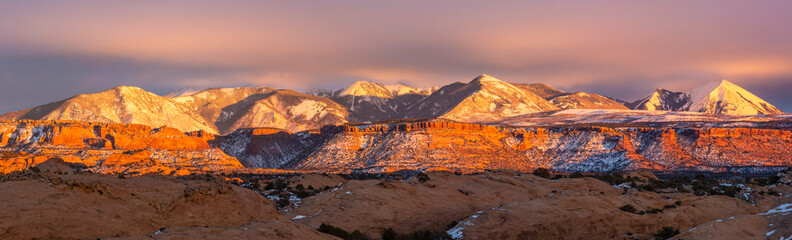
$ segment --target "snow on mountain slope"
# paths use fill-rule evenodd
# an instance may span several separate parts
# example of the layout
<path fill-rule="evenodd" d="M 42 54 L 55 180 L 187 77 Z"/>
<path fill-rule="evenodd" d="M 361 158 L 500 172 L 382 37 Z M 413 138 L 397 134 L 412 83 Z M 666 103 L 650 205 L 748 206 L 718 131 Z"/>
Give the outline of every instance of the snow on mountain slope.
<path fill-rule="evenodd" d="M 627 105 L 632 109 L 639 110 L 647 110 L 676 111 L 682 108 L 688 102 L 690 97 L 687 94 L 679 92 L 673 92 L 659 87 L 656 91 L 649 96 L 645 98 L 632 103 Z"/>
<path fill-rule="evenodd" d="M 405 84 L 401 83 L 401 84 L 392 85 L 388 85 L 384 86 L 395 96 L 397 95 L 410 94 L 420 94 L 421 92 L 417 89 Z"/>
<path fill-rule="evenodd" d="M 495 122 L 497 124 L 516 126 L 543 126 L 573 124 L 608 123 L 617 123 L 621 124 L 638 123 L 680 123 L 691 122 L 728 124 L 733 127 L 751 127 L 754 123 L 758 123 L 778 121 L 786 121 L 783 116 L 766 117 L 762 116 L 748 116 L 717 114 L 693 112 L 657 111 L 637 110 L 604 109 L 570 109 L 562 111 L 528 114 L 514 117 Z"/>
<path fill-rule="evenodd" d="M 562 109 L 623 109 L 627 110 L 628 108 L 620 103 L 606 97 L 597 94 L 582 92 L 575 92 L 577 93 L 564 94 L 556 96 L 550 99 L 550 102 Z"/>
<path fill-rule="evenodd" d="M 222 108 L 220 115 L 216 122 L 217 127 L 220 133 L 227 134 L 241 128 L 255 128 L 264 127 L 285 129 L 291 131 L 300 131 L 319 128 L 325 125 L 332 125 L 345 123 L 349 113 L 345 107 L 328 99 L 304 94 L 291 90 L 276 90 L 261 94 L 254 94 L 240 101 Z"/>
<path fill-rule="evenodd" d="M 419 95 L 428 96 L 434 91 L 438 89 L 438 87 L 425 88 L 423 89 L 415 88 L 406 84 L 402 83 L 394 85 L 386 85 L 385 87 L 391 91 L 394 96 L 407 95 Z"/>
<path fill-rule="evenodd" d="M 391 86 L 385 86 L 381 84 L 363 81 L 358 81 L 346 88 L 337 91 L 329 95 L 328 98 L 348 108 L 351 113 L 349 120 L 361 122 L 373 122 L 398 118 L 400 112 L 416 103 L 428 95 L 426 90 L 421 90 L 402 84 Z M 312 93 L 320 95 L 327 92 L 312 91 Z"/>
<path fill-rule="evenodd" d="M 342 90 L 336 95 L 341 96 L 373 96 L 381 98 L 393 98 L 393 95 L 390 90 L 381 84 L 364 81 L 357 81 L 348 87 Z"/>
<path fill-rule="evenodd" d="M 201 90 L 193 88 L 183 88 L 166 94 L 164 97 L 175 97 L 188 96 L 196 93 L 201 91 Z"/>
<path fill-rule="evenodd" d="M 725 80 L 720 81 L 710 82 L 702 85 L 691 90 L 686 94 L 690 97 L 690 101 L 682 108 L 686 111 L 714 113 L 737 115 L 775 114 L 782 113 L 779 109 L 737 85 Z"/>
<path fill-rule="evenodd" d="M 401 121 L 373 124 L 331 126 L 323 127 L 319 133 L 310 137 L 280 132 L 255 137 L 224 138 L 223 142 L 233 150 L 227 152 L 249 166 L 278 166 L 282 168 L 317 169 L 327 172 L 341 171 L 390 172 L 402 170 L 432 169 L 452 171 L 481 171 L 485 169 L 508 169 L 529 171 L 539 167 L 568 172 L 605 172 L 625 170 L 690 171 L 724 171 L 730 168 L 740 171 L 753 171 L 774 170 L 790 164 L 792 159 L 787 150 L 792 144 L 792 136 L 788 130 L 771 128 L 661 126 L 654 124 L 645 124 L 640 127 L 628 125 L 592 126 L 572 124 L 564 126 L 499 127 L 434 119 L 435 120 Z M 564 111 L 577 112 L 629 113 L 640 111 L 620 110 L 576 110 Z M 690 116 L 699 115 L 703 120 L 714 114 L 698 113 L 676 113 Z"/>
<path fill-rule="evenodd" d="M 537 112 L 558 110 L 559 108 L 543 98 L 537 95 L 485 74 L 483 74 L 466 84 L 456 83 L 448 85 L 438 90 L 428 97 L 420 101 L 404 113 L 404 118 L 434 118 L 438 117 L 465 122 L 478 122 L 493 121 L 519 115 Z"/>
<path fill-rule="evenodd" d="M 206 121 L 215 124 L 220 118 L 224 108 L 249 98 L 254 98 L 271 93 L 276 90 L 268 87 L 240 87 L 238 88 L 210 88 L 188 96 L 175 97 L 173 100 L 179 102 L 189 105 L 194 110 L 200 114 Z"/>
<path fill-rule="evenodd" d="M 513 85 L 521 88 L 527 91 L 529 91 L 543 98 L 548 99 L 561 95 L 566 93 L 566 92 L 559 90 L 548 85 L 543 83 L 510 83 Z"/>
<path fill-rule="evenodd" d="M 705 83 L 685 93 L 668 91 L 664 89 L 659 89 L 649 96 L 641 100 L 635 102 L 629 105 L 630 108 L 638 110 L 686 111 L 736 115 L 776 114 L 783 113 L 779 109 L 737 85 L 725 80 Z"/>
<path fill-rule="evenodd" d="M 175 101 L 170 98 L 159 96 L 136 87 L 121 86 L 98 93 L 77 95 L 68 99 L 20 111 L 3 114 L 0 118 L 6 120 L 28 119 L 39 120 L 72 120 L 117 123 L 132 123 L 158 127 L 166 125 L 184 131 L 192 131 L 201 130 L 211 133 L 218 133 L 212 123 L 207 121 L 197 113 L 188 105 Z"/>

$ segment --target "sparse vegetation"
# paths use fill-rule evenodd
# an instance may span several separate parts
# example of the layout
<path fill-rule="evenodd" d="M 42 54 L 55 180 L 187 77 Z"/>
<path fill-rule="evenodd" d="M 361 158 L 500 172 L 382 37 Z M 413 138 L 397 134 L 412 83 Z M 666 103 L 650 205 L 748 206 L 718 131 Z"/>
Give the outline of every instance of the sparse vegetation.
<path fill-rule="evenodd" d="M 691 192 L 698 196 L 711 195 L 724 195 L 733 197 L 737 195 L 742 189 L 740 184 L 730 184 L 732 185 L 723 184 L 719 181 L 713 178 L 709 178 L 704 175 L 699 174 L 693 178 L 687 177 L 664 179 L 666 180 L 649 179 L 647 180 L 630 177 L 624 177 L 619 174 L 608 174 L 597 177 L 601 180 L 613 185 L 617 185 L 627 183 L 631 187 L 642 191 L 646 191 L 662 193 L 671 191 L 684 193 Z"/>
<path fill-rule="evenodd" d="M 419 182 L 423 183 L 431 180 L 429 176 L 425 173 L 424 172 L 420 172 L 416 174 L 416 177 Z"/>
<path fill-rule="evenodd" d="M 656 233 L 654 234 L 655 238 L 655 239 L 662 240 L 671 238 L 681 233 L 680 232 L 679 230 L 673 227 L 665 226 L 667 227 L 664 227 Z"/>
<path fill-rule="evenodd" d="M 631 204 L 627 204 L 619 208 L 621 210 L 627 212 L 633 213 L 637 213 L 637 209 L 632 205 Z"/>
<path fill-rule="evenodd" d="M 543 178 L 550 179 L 551 177 L 551 176 L 548 170 L 549 169 L 543 168 L 538 168 L 533 171 L 534 176 L 535 175 Z"/>
<path fill-rule="evenodd" d="M 368 239 L 358 230 L 356 230 L 351 233 L 348 232 L 342 229 L 328 224 L 322 223 L 318 229 L 316 229 L 320 232 L 325 233 L 341 238 L 345 240 L 361 240 Z"/>
<path fill-rule="evenodd" d="M 402 234 L 395 231 L 390 227 L 383 232 L 382 237 L 383 240 L 452 240 L 451 236 L 444 232 L 431 231 L 427 230 L 423 231 L 416 231 L 412 233 L 408 234 Z"/>

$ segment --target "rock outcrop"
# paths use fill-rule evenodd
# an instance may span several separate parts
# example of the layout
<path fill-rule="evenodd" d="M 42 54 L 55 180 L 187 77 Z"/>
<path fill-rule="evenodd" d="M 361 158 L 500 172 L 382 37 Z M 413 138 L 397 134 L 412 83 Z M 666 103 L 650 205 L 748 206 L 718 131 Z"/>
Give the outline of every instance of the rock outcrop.
<path fill-rule="evenodd" d="M 81 122 L 75 121 L 43 121 L 21 120 L 23 121 L 0 121 L 0 153 L 3 159 L 0 171 L 5 173 L 22 169 L 39 164 L 50 158 L 57 157 L 69 163 L 81 164 L 94 171 L 107 173 L 141 174 L 149 172 L 172 174 L 178 170 L 182 173 L 213 171 L 243 167 L 236 159 L 227 155 L 220 150 L 209 146 L 207 133 L 196 132 L 189 135 L 168 127 L 153 128 L 143 125 Z"/>

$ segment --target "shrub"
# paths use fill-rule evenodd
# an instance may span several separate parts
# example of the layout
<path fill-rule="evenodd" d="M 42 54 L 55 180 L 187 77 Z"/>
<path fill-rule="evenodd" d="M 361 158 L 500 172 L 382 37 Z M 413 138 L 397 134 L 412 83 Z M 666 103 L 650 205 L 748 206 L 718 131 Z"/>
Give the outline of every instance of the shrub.
<path fill-rule="evenodd" d="M 634 206 L 630 204 L 627 204 L 619 208 L 621 210 L 626 212 L 635 213 L 637 212 L 637 210 Z"/>
<path fill-rule="evenodd" d="M 290 202 L 288 198 L 280 198 L 280 199 L 276 201 L 276 206 L 278 209 L 282 209 L 286 207 L 290 204 Z"/>
<path fill-rule="evenodd" d="M 316 229 L 320 232 L 329 234 L 341 238 L 345 240 L 361 240 L 366 239 L 364 235 L 358 230 L 356 230 L 351 233 L 348 232 L 342 229 L 328 224 L 322 223 L 318 229 Z"/>
<path fill-rule="evenodd" d="M 540 177 L 549 179 L 550 178 L 550 174 L 548 170 L 549 169 L 543 168 L 538 168 L 533 171 L 533 174 Z"/>
<path fill-rule="evenodd" d="M 426 173 L 420 172 L 417 175 L 416 173 L 416 177 L 419 182 L 423 183 L 431 180 L 429 176 Z"/>
<path fill-rule="evenodd" d="M 392 228 L 388 228 L 383 232 L 382 237 L 383 240 L 395 240 L 398 235 Z"/>
<path fill-rule="evenodd" d="M 416 231 L 412 233 L 408 234 L 404 234 L 396 232 L 391 228 L 388 228 L 383 232 L 382 237 L 383 240 L 452 240 L 451 236 L 445 232 L 429 231 L 430 230 L 420 231 Z"/>
<path fill-rule="evenodd" d="M 572 173 L 570 176 L 569 174 L 569 178 L 581 178 L 583 177 L 582 173 L 578 172 L 576 172 Z"/>
<path fill-rule="evenodd" d="M 656 233 L 654 235 L 656 239 L 668 239 L 680 234 L 680 231 L 678 229 L 671 227 L 665 226 L 667 227 L 664 227 Z"/>
<path fill-rule="evenodd" d="M 447 224 L 447 229 L 450 229 L 456 226 L 457 224 L 458 226 L 458 222 L 456 221 L 452 221 L 448 226 Z"/>
<path fill-rule="evenodd" d="M 780 196 L 782 195 L 773 189 L 771 189 L 767 191 L 768 196 L 769 195 Z"/>
<path fill-rule="evenodd" d="M 649 214 L 656 214 L 661 213 L 664 211 L 661 209 L 649 209 L 651 210 L 647 210 L 646 213 Z"/>

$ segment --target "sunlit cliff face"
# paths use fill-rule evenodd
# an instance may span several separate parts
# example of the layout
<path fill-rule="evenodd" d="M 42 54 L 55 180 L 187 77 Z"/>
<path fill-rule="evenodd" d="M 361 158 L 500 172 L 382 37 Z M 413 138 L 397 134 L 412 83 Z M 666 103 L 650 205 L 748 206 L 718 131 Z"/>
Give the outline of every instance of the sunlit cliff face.
<path fill-rule="evenodd" d="M 284 88 L 310 89 L 318 87 L 335 88 L 363 79 L 389 84 L 403 82 L 422 87 L 465 81 L 481 73 L 491 73 L 509 82 L 543 82 L 570 91 L 591 91 L 635 101 L 658 86 L 680 91 L 704 81 L 726 78 L 768 97 L 771 102 L 792 102 L 773 89 L 789 85 L 792 32 L 783 27 L 792 17 L 784 12 L 790 3 L 753 4 L 736 1 L 702 1 L 694 3 L 637 2 L 621 1 L 569 4 L 552 1 L 482 3 L 453 1 L 413 2 L 317 2 L 291 3 L 244 2 L 233 4 L 201 2 L 181 3 L 126 3 L 109 5 L 98 2 L 63 3 L 53 2 L 47 4 L 22 2 L 0 3 L 0 64 L 0 84 L 16 91 L 0 93 L 0 112 L 15 110 L 80 93 L 103 90 L 119 85 L 134 85 L 159 93 L 186 86 L 199 87 L 244 85 L 267 85 Z M 34 92 L 53 99 L 32 98 Z"/>

